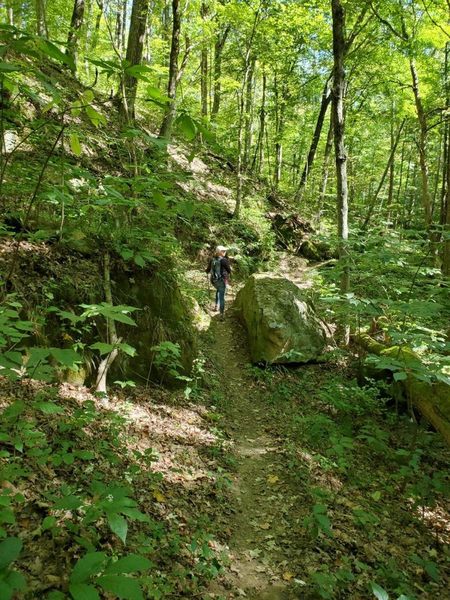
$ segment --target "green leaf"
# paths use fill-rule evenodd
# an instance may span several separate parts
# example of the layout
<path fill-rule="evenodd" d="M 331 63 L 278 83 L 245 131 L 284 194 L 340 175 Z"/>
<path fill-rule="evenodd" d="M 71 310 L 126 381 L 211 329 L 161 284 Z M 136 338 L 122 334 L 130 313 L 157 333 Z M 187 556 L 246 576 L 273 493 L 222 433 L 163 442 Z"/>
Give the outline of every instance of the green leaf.
<path fill-rule="evenodd" d="M 88 347 L 95 350 L 99 350 L 99 352 L 101 356 L 107 354 L 108 354 L 114 350 L 114 345 L 101 342 L 97 342 L 93 344 Z"/>
<path fill-rule="evenodd" d="M 73 495 L 68 495 L 56 501 L 53 508 L 57 510 L 75 510 L 80 507 L 83 503 L 81 499 L 77 496 Z"/>
<path fill-rule="evenodd" d="M 375 583 L 371 583 L 371 589 L 375 597 L 379 600 L 389 600 L 389 596 L 388 594 L 382 587 Z"/>
<path fill-rule="evenodd" d="M 14 590 L 5 582 L 4 581 L 0 581 L 0 598 L 3 600 L 11 600 L 13 593 Z"/>
<path fill-rule="evenodd" d="M 56 45 L 49 41 L 43 38 L 38 38 L 36 42 L 38 49 L 44 54 L 56 60 L 61 63 L 65 64 L 69 66 L 71 70 L 75 71 L 75 64 L 72 57 L 66 54 L 59 49 Z"/>
<path fill-rule="evenodd" d="M 116 513 L 109 513 L 107 516 L 108 522 L 111 530 L 121 539 L 124 544 L 126 544 L 126 539 L 128 530 L 128 526 L 127 521 L 123 517 Z"/>
<path fill-rule="evenodd" d="M 152 565 L 151 561 L 144 557 L 136 554 L 130 554 L 122 558 L 121 558 L 115 562 L 111 563 L 105 571 L 105 574 L 115 574 L 132 573 L 138 571 L 142 571 L 150 569 Z"/>
<path fill-rule="evenodd" d="M 94 126 L 97 127 L 101 124 L 106 125 L 107 122 L 106 117 L 91 106 L 86 106 L 85 109 L 86 114 Z"/>
<path fill-rule="evenodd" d="M 398 371 L 393 374 L 393 377 L 395 381 L 402 381 L 407 379 L 407 373 L 404 371 Z"/>
<path fill-rule="evenodd" d="M 70 579 L 71 584 L 75 584 L 82 583 L 89 579 L 91 576 L 100 572 L 107 557 L 105 553 L 101 552 L 91 552 L 93 553 L 88 553 L 83 557 L 77 561 L 71 574 Z"/>
<path fill-rule="evenodd" d="M 0 62 L 0 72 L 10 72 L 21 71 L 23 70 L 21 66 L 16 64 L 4 62 Z"/>
<path fill-rule="evenodd" d="M 50 348 L 50 352 L 53 357 L 58 362 L 64 366 L 70 367 L 74 367 L 77 363 L 81 363 L 82 359 L 74 350 L 70 349 Z"/>
<path fill-rule="evenodd" d="M 76 156 L 80 156 L 82 154 L 82 150 L 78 135 L 75 133 L 71 133 L 69 137 L 71 150 Z"/>
<path fill-rule="evenodd" d="M 0 570 L 6 567 L 17 559 L 20 554 L 23 545 L 21 540 L 16 537 L 10 537 L 0 543 Z"/>
<path fill-rule="evenodd" d="M 167 96 L 162 93 L 158 88 L 150 86 L 148 86 L 147 89 L 147 94 L 149 98 L 150 101 L 154 101 L 158 104 L 163 105 L 167 104 L 171 102 L 171 99 Z"/>
<path fill-rule="evenodd" d="M 76 583 L 70 585 L 69 590 L 73 599 L 76 600 L 100 600 L 100 596 L 94 586 L 82 583 Z"/>
<path fill-rule="evenodd" d="M 46 516 L 42 522 L 41 527 L 41 531 L 45 531 L 49 529 L 51 529 L 55 526 L 57 521 L 55 517 L 51 516 Z"/>
<path fill-rule="evenodd" d="M 183 135 L 188 141 L 192 141 L 195 137 L 197 133 L 197 129 L 195 124 L 191 117 L 187 113 L 182 113 L 176 120 L 174 124 L 181 131 Z"/>
<path fill-rule="evenodd" d="M 100 577 L 97 581 L 100 586 L 106 591 L 112 593 L 122 600 L 144 600 L 144 598 L 140 587 L 137 581 L 128 577 L 121 575 L 109 575 Z"/>
<path fill-rule="evenodd" d="M 37 402 L 33 405 L 44 414 L 60 414 L 65 412 L 64 408 L 56 404 L 49 402 Z"/>
<path fill-rule="evenodd" d="M 136 349 L 133 347 L 125 343 L 119 343 L 118 346 L 118 348 L 128 355 L 134 357 L 136 353 Z"/>

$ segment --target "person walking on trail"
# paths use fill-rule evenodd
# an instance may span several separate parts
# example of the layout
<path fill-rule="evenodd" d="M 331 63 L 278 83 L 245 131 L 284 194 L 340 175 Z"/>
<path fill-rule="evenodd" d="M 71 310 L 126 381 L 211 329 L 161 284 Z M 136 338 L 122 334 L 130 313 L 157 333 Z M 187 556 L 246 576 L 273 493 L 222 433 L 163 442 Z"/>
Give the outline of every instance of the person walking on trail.
<path fill-rule="evenodd" d="M 226 289 L 231 273 L 230 263 L 226 257 L 227 248 L 223 246 L 217 246 L 214 257 L 210 260 L 206 270 L 206 273 L 210 275 L 210 281 L 216 290 L 215 301 L 215 311 L 220 310 L 221 317 L 223 318 L 225 307 L 225 297 Z"/>

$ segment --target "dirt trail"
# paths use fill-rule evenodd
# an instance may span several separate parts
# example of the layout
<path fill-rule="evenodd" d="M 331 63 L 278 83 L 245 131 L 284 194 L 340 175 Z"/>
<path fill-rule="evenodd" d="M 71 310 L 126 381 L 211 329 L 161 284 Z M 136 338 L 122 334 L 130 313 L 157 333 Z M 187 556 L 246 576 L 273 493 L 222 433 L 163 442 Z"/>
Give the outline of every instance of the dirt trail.
<path fill-rule="evenodd" d="M 229 523 L 231 564 L 221 583 L 215 583 L 211 586 L 209 598 L 232 598 L 243 597 L 255 600 L 285 600 L 296 597 L 289 594 L 290 580 L 293 576 L 289 572 L 288 561 L 283 551 L 284 533 L 289 526 L 285 518 L 290 505 L 283 479 L 286 472 L 281 447 L 273 433 L 267 406 L 259 394 L 248 370 L 249 360 L 245 343 L 245 332 L 235 317 L 232 308 L 227 311 L 225 320 L 214 317 L 211 323 L 211 341 L 210 356 L 218 372 L 223 373 L 225 404 L 224 408 L 225 428 L 233 442 L 237 464 L 232 489 L 232 516 Z"/>

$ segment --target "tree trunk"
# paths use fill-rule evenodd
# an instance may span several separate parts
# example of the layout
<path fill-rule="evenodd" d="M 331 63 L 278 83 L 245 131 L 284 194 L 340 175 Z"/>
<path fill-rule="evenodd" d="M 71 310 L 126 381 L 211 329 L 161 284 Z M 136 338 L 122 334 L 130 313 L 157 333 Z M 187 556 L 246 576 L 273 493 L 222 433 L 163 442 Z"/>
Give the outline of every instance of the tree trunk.
<path fill-rule="evenodd" d="M 221 83 L 220 79 L 221 77 L 222 55 L 223 51 L 230 28 L 228 26 L 224 31 L 218 34 L 214 48 L 214 65 L 213 88 L 213 101 L 211 111 L 211 121 L 214 121 L 219 111 L 221 96 Z"/>
<path fill-rule="evenodd" d="M 107 394 L 107 377 L 108 371 L 118 354 L 118 349 L 114 348 L 105 358 L 101 360 L 98 368 L 95 386 L 95 392 L 105 395 Z M 110 256 L 107 251 L 104 256 L 104 263 L 103 284 L 105 296 L 105 301 L 112 306 L 113 302 L 111 289 L 110 270 Z M 121 342 L 120 338 L 118 338 L 114 319 L 107 318 L 107 343 L 115 346 Z"/>
<path fill-rule="evenodd" d="M 366 230 L 369 224 L 372 215 L 375 208 L 378 197 L 381 190 L 383 186 L 387 175 L 394 161 L 396 149 L 405 123 L 405 119 L 403 119 L 398 131 L 391 149 L 387 164 L 384 171 L 374 196 L 370 203 L 368 212 L 365 220 L 362 227 L 363 230 Z"/>
<path fill-rule="evenodd" d="M 265 124 L 265 120 L 266 112 L 265 108 L 266 98 L 266 92 L 267 78 L 265 73 L 263 73 L 262 80 L 262 95 L 261 104 L 259 112 L 259 129 L 257 141 L 252 163 L 252 168 L 258 176 L 260 175 L 264 158 L 264 146 Z"/>
<path fill-rule="evenodd" d="M 131 66 L 140 64 L 142 59 L 145 32 L 150 0 L 133 0 L 127 46 L 126 59 L 127 63 Z M 130 74 L 125 73 L 123 79 L 121 87 L 122 95 L 120 109 L 121 116 L 126 121 L 134 120 L 135 116 L 135 104 L 138 80 Z"/>
<path fill-rule="evenodd" d="M 443 231 L 442 265 L 441 268 L 444 276 L 450 277 L 450 120 L 448 115 L 448 111 L 450 106 L 450 77 L 449 72 L 450 50 L 450 41 L 446 45 L 445 57 L 444 82 L 446 97 L 446 103 L 447 115 L 444 127 L 443 169 L 441 207 L 441 223 Z"/>
<path fill-rule="evenodd" d="M 319 198 L 318 215 L 318 223 L 320 227 L 321 216 L 326 193 L 329 171 L 329 166 L 330 160 L 333 144 L 333 122 L 331 117 L 328 131 L 326 144 L 324 152 L 321 186 Z"/>
<path fill-rule="evenodd" d="M 391 218 L 392 205 L 393 201 L 394 194 L 395 172 L 395 161 L 394 158 L 391 162 L 389 170 L 389 181 L 387 201 L 387 221 L 390 222 Z M 399 139 L 395 140 L 394 127 L 394 121 L 395 117 L 394 108 L 394 104 L 392 107 L 391 121 L 390 134 L 391 154 L 393 149 L 398 143 Z"/>
<path fill-rule="evenodd" d="M 49 37 L 47 21 L 46 14 L 46 9 L 45 0 L 35 0 L 36 17 L 36 21 L 37 35 L 48 38 Z"/>
<path fill-rule="evenodd" d="M 350 281 L 348 247 L 348 195 L 347 172 L 347 155 L 345 145 L 345 73 L 344 62 L 346 45 L 345 40 L 345 13 L 341 0 L 332 0 L 333 36 L 333 57 L 334 61 L 333 72 L 332 104 L 333 112 L 334 140 L 337 189 L 337 226 L 339 242 L 339 259 L 342 265 L 342 272 L 340 286 L 341 294 L 347 294 L 350 288 Z M 344 343 L 348 343 L 349 332 L 347 327 L 344 336 Z"/>
<path fill-rule="evenodd" d="M 245 172 L 248 168 L 250 160 L 250 154 L 252 143 L 252 132 L 253 110 L 253 98 L 254 76 L 256 61 L 256 57 L 251 58 L 248 72 L 245 99 L 244 128 L 244 139 L 243 162 L 243 169 Z"/>
<path fill-rule="evenodd" d="M 283 157 L 283 138 L 285 123 L 285 104 L 286 106 L 285 98 L 284 85 L 280 95 L 278 87 L 278 79 L 275 74 L 274 84 L 275 90 L 275 153 L 274 176 L 274 189 L 277 190 L 281 180 Z"/>
<path fill-rule="evenodd" d="M 102 18 L 104 5 L 103 1 L 98 1 L 98 11 L 96 16 L 95 23 L 94 31 L 92 37 L 91 45 L 90 46 L 93 51 L 96 48 L 98 41 L 100 29 L 101 20 Z"/>
<path fill-rule="evenodd" d="M 176 112 L 176 92 L 178 77 L 178 62 L 180 47 L 181 17 L 179 4 L 179 0 L 172 0 L 172 28 L 171 49 L 169 61 L 169 77 L 167 91 L 167 96 L 171 99 L 168 105 L 160 128 L 159 137 L 170 138 L 172 127 Z"/>
<path fill-rule="evenodd" d="M 429 190 L 428 165 L 427 162 L 427 143 L 428 131 L 426 114 L 424 110 L 420 93 L 419 80 L 417 71 L 414 60 L 410 58 L 410 68 L 412 79 L 412 84 L 419 126 L 419 139 L 418 143 L 419 151 L 419 161 L 421 173 L 422 189 L 422 203 L 424 211 L 425 225 L 429 229 L 432 223 L 431 204 L 431 196 Z"/>
<path fill-rule="evenodd" d="M 85 0 L 74 0 L 74 4 L 68 36 L 67 47 L 67 54 L 72 57 L 76 70 L 76 64 L 79 36 L 80 30 L 83 24 L 83 20 L 85 8 Z"/>
<path fill-rule="evenodd" d="M 313 165 L 325 117 L 329 105 L 331 100 L 331 93 L 329 87 L 329 80 L 327 80 L 322 95 L 320 108 L 311 144 L 304 167 L 296 195 L 296 201 L 300 202 L 302 199 L 309 173 Z"/>
<path fill-rule="evenodd" d="M 202 116 L 206 121 L 208 114 L 208 71 L 208 47 L 207 43 L 204 39 L 203 42 L 201 52 L 201 65 L 200 63 L 201 71 L 201 112 Z M 200 11 L 203 22 L 205 22 L 207 18 L 208 12 L 208 8 L 205 2 L 202 2 Z"/>

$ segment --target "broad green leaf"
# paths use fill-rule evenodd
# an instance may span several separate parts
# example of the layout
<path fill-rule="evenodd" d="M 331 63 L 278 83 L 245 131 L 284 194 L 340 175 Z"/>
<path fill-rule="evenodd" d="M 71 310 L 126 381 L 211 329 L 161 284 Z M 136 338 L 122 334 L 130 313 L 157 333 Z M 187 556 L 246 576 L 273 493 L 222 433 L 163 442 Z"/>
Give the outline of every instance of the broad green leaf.
<path fill-rule="evenodd" d="M 100 597 L 97 591 L 93 585 L 86 584 L 82 583 L 75 583 L 70 585 L 69 590 L 73 600 L 100 600 Z"/>
<path fill-rule="evenodd" d="M 14 591 L 6 582 L 2 581 L 0 581 L 0 598 L 3 600 L 11 600 Z"/>
<path fill-rule="evenodd" d="M 69 495 L 64 497 L 57 500 L 54 505 L 53 508 L 57 510 L 75 510 L 79 508 L 83 503 L 81 499 L 77 496 L 73 495 Z"/>
<path fill-rule="evenodd" d="M 407 379 L 407 373 L 404 371 L 397 371 L 399 372 L 394 372 L 393 377 L 395 381 L 402 381 Z"/>
<path fill-rule="evenodd" d="M 101 356 L 107 354 L 108 354 L 113 351 L 115 347 L 114 345 L 101 342 L 97 342 L 93 344 L 88 347 L 95 350 L 98 350 Z"/>
<path fill-rule="evenodd" d="M 185 138 L 189 141 L 192 141 L 195 137 L 197 133 L 197 129 L 195 124 L 191 117 L 187 114 L 183 112 L 176 120 L 174 124 L 182 133 Z"/>
<path fill-rule="evenodd" d="M 49 41 L 43 38 L 37 38 L 36 44 L 40 51 L 44 54 L 56 60 L 61 63 L 65 64 L 70 67 L 71 70 L 75 71 L 75 65 L 73 59 L 70 55 L 66 54 L 59 49 L 56 45 Z"/>
<path fill-rule="evenodd" d="M 158 88 L 150 86 L 148 86 L 146 90 L 149 98 L 149 100 L 156 102 L 156 103 L 164 105 L 171 102 L 171 99 L 167 96 L 162 93 Z"/>
<path fill-rule="evenodd" d="M 123 517 L 116 513 L 109 513 L 107 516 L 108 523 L 112 532 L 116 534 L 120 538 L 125 545 L 126 543 L 126 539 L 128 530 L 128 526 L 127 521 Z"/>
<path fill-rule="evenodd" d="M 106 591 L 112 593 L 122 600 L 144 600 L 144 598 L 140 586 L 136 580 L 122 575 L 109 575 L 98 578 L 97 583 Z"/>
<path fill-rule="evenodd" d="M 56 518 L 52 516 L 46 516 L 42 522 L 41 527 L 42 532 L 52 528 L 56 525 Z"/>
<path fill-rule="evenodd" d="M 10 537 L 0 543 L 0 570 L 6 567 L 17 559 L 22 549 L 22 542 L 19 538 L 15 537 Z"/>
<path fill-rule="evenodd" d="M 53 357 L 57 361 L 64 366 L 70 367 L 74 367 L 77 363 L 81 363 L 82 359 L 74 350 L 70 349 L 50 348 L 50 352 Z"/>
<path fill-rule="evenodd" d="M 60 414 L 65 412 L 64 408 L 54 403 L 50 402 L 37 402 L 33 405 L 43 413 L 46 414 Z"/>
<path fill-rule="evenodd" d="M 125 343 L 119 343 L 118 346 L 118 348 L 124 352 L 126 354 L 133 357 L 136 353 L 136 349 L 133 347 Z"/>
<path fill-rule="evenodd" d="M 101 124 L 106 125 L 107 121 L 105 116 L 91 106 L 86 106 L 85 109 L 86 114 L 94 126 L 97 127 Z"/>
<path fill-rule="evenodd" d="M 76 584 L 86 582 L 91 576 L 100 572 L 107 557 L 105 553 L 101 552 L 91 552 L 93 553 L 88 553 L 83 557 L 77 561 L 71 574 L 70 579 L 71 584 Z"/>
<path fill-rule="evenodd" d="M 371 589 L 375 597 L 379 600 L 389 600 L 389 596 L 387 592 L 382 587 L 375 583 L 371 583 Z"/>
<path fill-rule="evenodd" d="M 131 554 L 119 559 L 115 562 L 111 563 L 105 571 L 105 574 L 116 574 L 131 573 L 150 569 L 152 565 L 151 561 L 144 557 L 136 554 Z"/>
<path fill-rule="evenodd" d="M 0 62 L 0 72 L 10 72 L 21 71 L 24 69 L 19 65 L 18 65 L 11 63 L 4 62 Z"/>
<path fill-rule="evenodd" d="M 82 150 L 78 135 L 75 133 L 71 133 L 69 137 L 71 150 L 76 156 L 80 156 L 82 154 Z"/>

